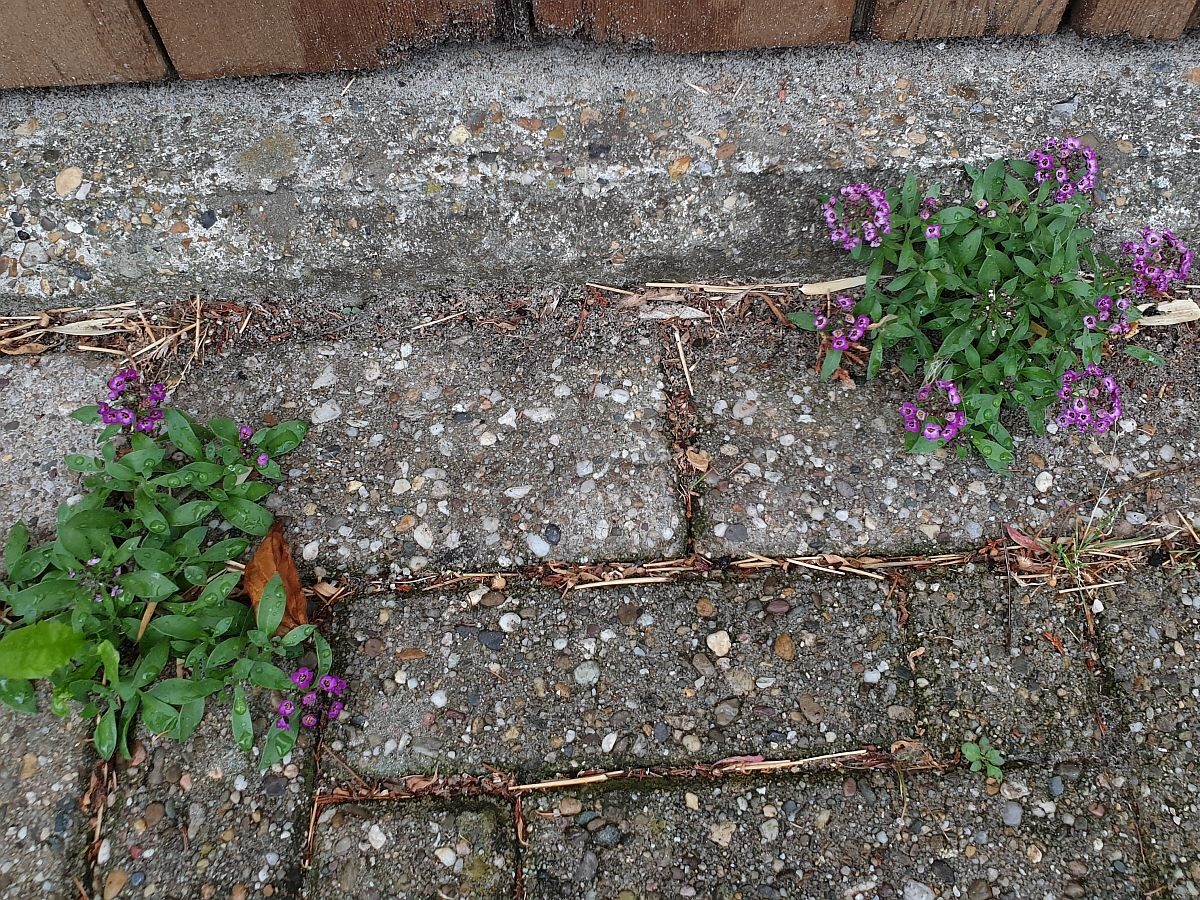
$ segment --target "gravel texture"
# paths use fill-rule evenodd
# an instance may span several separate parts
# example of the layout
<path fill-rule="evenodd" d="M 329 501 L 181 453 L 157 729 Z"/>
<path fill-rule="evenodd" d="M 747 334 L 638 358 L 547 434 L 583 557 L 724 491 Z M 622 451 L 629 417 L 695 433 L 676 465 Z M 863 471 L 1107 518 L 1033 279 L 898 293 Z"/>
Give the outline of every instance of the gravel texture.
<path fill-rule="evenodd" d="M 201 380 L 184 386 L 176 402 L 205 416 L 228 415 L 258 427 L 265 422 L 297 417 L 314 423 L 305 442 L 284 464 L 288 479 L 271 501 L 295 520 L 291 535 L 305 561 L 319 558 L 372 573 L 404 570 L 508 567 L 549 558 L 576 560 L 673 556 L 683 550 L 682 511 L 673 493 L 655 339 L 594 336 L 592 345 L 570 342 L 562 328 L 497 339 L 491 330 L 462 327 L 441 334 L 382 339 L 374 346 L 353 342 L 288 348 L 287 355 L 248 353 L 210 363 Z"/>
<path fill-rule="evenodd" d="M 1115 798 L 1108 773 L 1073 767 L 1063 777 L 1050 770 L 1023 772 L 997 789 L 964 772 L 941 778 L 913 773 L 906 777 L 906 799 L 894 780 L 877 774 L 854 773 L 770 782 L 679 785 L 671 788 L 538 796 L 526 802 L 532 842 L 524 862 L 531 897 L 861 897 L 865 898 L 1002 897 L 1138 897 L 1149 882 L 1139 860 L 1129 809 Z"/>
<path fill-rule="evenodd" d="M 0 855 L 0 896 L 72 900 L 78 896 L 73 880 L 87 878 L 83 855 L 89 840 L 86 819 L 78 808 L 78 800 L 88 784 L 88 771 L 91 761 L 86 751 L 84 727 L 70 719 L 60 719 L 47 712 L 29 716 L 0 707 L 0 830 L 5 850 Z M 40 696 L 42 709 L 48 708 L 49 695 Z"/>
<path fill-rule="evenodd" d="M 330 806 L 318 817 L 315 857 L 305 895 L 315 900 L 342 898 L 368 900 L 402 897 L 476 898 L 505 898 L 513 896 L 516 860 L 511 811 L 485 802 L 439 803 L 425 801 L 400 804 L 371 803 Z"/>
<path fill-rule="evenodd" d="M 120 889 L 122 897 L 152 897 L 185 900 L 201 897 L 295 897 L 301 882 L 300 858 L 311 800 L 310 738 L 304 735 L 292 753 L 263 773 L 255 757 L 238 750 L 230 731 L 228 706 L 212 703 L 193 739 L 181 745 L 142 734 L 145 758 L 140 766 L 120 765 L 115 803 L 107 812 L 94 875 L 95 891 L 111 897 L 107 892 Z M 269 727 L 265 697 L 254 701 L 258 734 Z"/>
<path fill-rule="evenodd" d="M 527 772 L 714 759 L 750 750 L 777 755 L 856 748 L 868 742 L 885 745 L 912 732 L 915 717 L 910 691 L 896 680 L 902 664 L 893 609 L 874 582 L 767 578 L 739 582 L 600 589 L 560 596 L 550 591 L 488 591 L 368 596 L 340 607 L 334 633 L 355 697 L 354 716 L 331 732 L 334 747 L 363 773 L 393 775 L 413 770 L 478 770 L 488 762 Z"/>
<path fill-rule="evenodd" d="M 1079 595 L 1058 596 L 1048 589 L 1023 590 L 1000 577 L 977 575 L 970 577 L 950 571 L 943 574 L 928 572 L 913 583 L 907 602 L 912 612 L 910 628 L 914 657 L 921 732 L 940 755 L 952 755 L 963 741 L 986 736 L 1009 756 L 1047 760 L 1096 755 L 1103 750 L 1096 720 L 1100 679 L 1089 673 L 1089 664 L 1096 665 L 1094 648 L 1079 644 L 1087 629 Z M 1052 641 L 1061 641 L 1061 653 Z"/>

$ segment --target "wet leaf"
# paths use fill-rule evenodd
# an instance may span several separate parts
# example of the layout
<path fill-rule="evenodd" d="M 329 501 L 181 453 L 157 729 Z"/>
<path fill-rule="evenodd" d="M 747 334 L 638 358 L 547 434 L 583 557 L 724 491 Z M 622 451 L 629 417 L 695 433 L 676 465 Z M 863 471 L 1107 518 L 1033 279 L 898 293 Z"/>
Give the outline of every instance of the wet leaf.
<path fill-rule="evenodd" d="M 278 574 L 284 591 L 285 603 L 281 621 L 275 633 L 279 635 L 285 634 L 295 627 L 307 624 L 307 599 L 304 594 L 299 575 L 291 550 L 283 535 L 283 522 L 277 519 L 245 568 L 243 583 L 257 616 L 259 604 L 272 577 Z"/>

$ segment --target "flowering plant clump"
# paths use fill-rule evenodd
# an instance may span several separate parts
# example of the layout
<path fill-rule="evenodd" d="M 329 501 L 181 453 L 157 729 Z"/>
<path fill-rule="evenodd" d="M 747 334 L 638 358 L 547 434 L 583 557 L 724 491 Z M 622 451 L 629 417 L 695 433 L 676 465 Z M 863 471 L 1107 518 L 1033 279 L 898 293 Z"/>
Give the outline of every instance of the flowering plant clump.
<path fill-rule="evenodd" d="M 1134 294 L 1140 296 L 1147 293 L 1162 294 L 1167 292 L 1174 283 L 1184 281 L 1190 272 L 1194 254 L 1169 229 L 1160 232 L 1144 227 L 1141 231 L 1141 240 L 1127 242 L 1122 245 L 1122 251 L 1128 260 L 1132 276 L 1132 287 Z"/>
<path fill-rule="evenodd" d="M 1087 194 L 1096 187 L 1098 164 L 1095 152 L 1076 138 L 1052 139 L 1023 158 L 996 160 L 983 169 L 965 165 L 962 188 L 933 183 L 922 191 L 911 174 L 898 191 L 851 183 L 824 201 L 821 210 L 832 240 L 867 265 L 864 294 L 828 302 L 825 308 L 791 314 L 794 324 L 826 335 L 823 376 L 838 376 L 845 354 L 858 340 L 871 339 L 865 376 L 875 377 L 889 352 L 903 372 L 919 380 L 916 399 L 901 406 L 899 421 L 908 450 L 932 453 L 952 441 L 960 455 L 974 448 L 991 468 L 1006 471 L 1014 460 L 1012 427 L 1015 416 L 1024 416 L 1035 433 L 1084 421 L 1090 429 L 1108 424 L 1120 406 L 1101 378 L 1095 397 L 1070 395 L 1074 418 L 1057 409 L 1063 374 L 1099 364 L 1120 337 L 1127 356 L 1160 365 L 1162 358 L 1135 344 L 1141 294 L 1161 295 L 1188 273 L 1193 255 L 1174 234 L 1143 229 L 1139 241 L 1124 244 L 1128 266 L 1092 250 L 1093 232 L 1080 222 L 1091 209 Z M 851 337 L 861 317 L 871 324 Z M 1076 409 L 1076 398 L 1086 401 L 1088 410 Z"/>
<path fill-rule="evenodd" d="M 1056 417 L 1057 424 L 1064 429 L 1074 428 L 1081 432 L 1093 431 L 1098 434 L 1106 434 L 1121 416 L 1120 387 L 1113 377 L 1106 374 L 1098 364 L 1088 364 L 1082 373 L 1072 369 L 1063 373 L 1058 397 L 1063 402 Z"/>
<path fill-rule="evenodd" d="M 85 495 L 58 507 L 54 540 L 36 545 L 22 522 L 10 528 L 3 550 L 6 575 L 0 583 L 0 701 L 22 712 L 37 712 L 32 679 L 47 679 L 53 687 L 52 710 L 65 716 L 74 704 L 84 718 L 96 721 L 93 744 L 102 757 L 129 753 L 131 729 L 138 718 L 150 732 L 183 741 L 196 729 L 212 696 L 232 698 L 234 735 L 247 750 L 255 737 L 243 683 L 271 690 L 287 689 L 292 681 L 273 661 L 297 657 L 310 637 L 315 644 L 320 678 L 328 672 L 331 656 L 327 643 L 307 625 L 276 637 L 287 600 L 278 574 L 267 584 L 256 611 L 231 596 L 242 578 L 225 564 L 248 553 L 249 539 L 267 534 L 273 517 L 261 504 L 282 475 L 275 459 L 293 450 L 305 436 L 306 424 L 294 421 L 253 432 L 221 417 L 202 424 L 174 409 L 163 409 L 167 390 L 157 382 L 142 392 L 143 379 L 135 369 L 124 369 L 109 380 L 103 401 L 72 414 L 80 423 L 101 425 L 98 454 L 68 454 L 66 467 L 81 474 Z M 263 761 L 278 757 L 286 741 L 268 736 Z"/>
<path fill-rule="evenodd" d="M 845 185 L 836 196 L 830 197 L 822 207 L 824 219 L 829 229 L 831 240 L 849 251 L 854 249 L 864 242 L 871 247 L 879 247 L 885 237 L 891 233 L 891 208 L 884 191 L 874 188 L 869 183 Z"/>

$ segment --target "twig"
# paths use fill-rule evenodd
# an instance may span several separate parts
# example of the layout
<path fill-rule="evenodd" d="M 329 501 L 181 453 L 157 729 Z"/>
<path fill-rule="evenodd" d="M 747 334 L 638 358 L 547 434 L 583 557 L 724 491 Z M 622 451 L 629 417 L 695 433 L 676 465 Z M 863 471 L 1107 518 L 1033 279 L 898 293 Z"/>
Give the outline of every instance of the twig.
<path fill-rule="evenodd" d="M 340 97 L 345 97 L 347 93 L 355 82 L 357 77 L 358 76 L 352 76 L 344 87 L 340 93 Z"/>
<path fill-rule="evenodd" d="M 636 292 L 592 282 L 587 282 L 584 284 L 588 287 L 620 294 L 628 296 L 639 296 Z"/>
<path fill-rule="evenodd" d="M 674 328 L 674 332 L 675 342 L 689 394 L 693 398 L 695 396 L 688 363 L 686 357 L 681 336 L 678 328 Z"/>
<path fill-rule="evenodd" d="M 587 588 L 621 586 L 655 583 L 669 583 L 672 579 L 666 576 L 652 576 L 644 577 L 626 578 L 608 581 L 600 581 L 576 584 L 572 588 L 572 590 L 581 590 Z"/>
<path fill-rule="evenodd" d="M 1060 595 L 1089 591 L 1105 587 L 1115 586 L 1127 583 L 1124 579 L 1117 581 L 1113 581 L 1103 582 L 1058 590 L 1057 593 Z"/>
<path fill-rule="evenodd" d="M 866 276 L 855 276 L 852 277 L 822 282 L 800 285 L 800 289 L 803 294 L 810 296 L 827 294 L 842 290 L 846 290 L 866 286 Z"/>
<path fill-rule="evenodd" d="M 464 309 L 437 319 L 425 322 L 417 325 L 412 326 L 407 330 L 419 330 L 463 316 L 468 311 Z"/>
<path fill-rule="evenodd" d="M 140 622 L 139 628 L 134 642 L 139 644 L 157 607 L 157 601 L 148 601 Z"/>

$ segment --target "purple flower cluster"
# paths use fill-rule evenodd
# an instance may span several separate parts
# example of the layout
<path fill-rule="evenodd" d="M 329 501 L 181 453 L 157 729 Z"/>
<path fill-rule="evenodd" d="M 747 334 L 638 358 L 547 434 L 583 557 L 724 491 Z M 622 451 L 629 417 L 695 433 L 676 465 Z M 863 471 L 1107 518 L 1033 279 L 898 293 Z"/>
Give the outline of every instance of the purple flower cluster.
<path fill-rule="evenodd" d="M 347 686 L 345 679 L 331 674 L 323 675 L 313 687 L 314 673 L 308 667 L 301 667 L 290 676 L 290 680 L 302 693 L 299 703 L 291 699 L 285 699 L 278 705 L 276 727 L 280 730 L 290 730 L 295 714 L 300 713 L 300 724 L 307 728 L 313 728 L 319 723 L 322 712 L 330 720 L 337 720 L 345 708 L 341 698 Z"/>
<path fill-rule="evenodd" d="M 926 197 L 922 200 L 918 214 L 920 221 L 926 221 L 941 207 L 941 201 L 935 197 Z"/>
<path fill-rule="evenodd" d="M 871 247 L 880 247 L 883 237 L 891 233 L 891 208 L 884 191 L 865 183 L 845 185 L 822 206 L 823 216 L 830 230 L 830 237 L 833 242 L 841 245 L 844 250 L 851 251 L 865 240 Z"/>
<path fill-rule="evenodd" d="M 1120 417 L 1122 411 L 1119 386 L 1113 377 L 1106 374 L 1098 364 L 1088 364 L 1083 373 L 1069 369 L 1063 374 L 1058 395 L 1063 404 L 1056 418 L 1057 425 L 1065 429 L 1074 427 L 1081 432 L 1091 430 L 1104 435 Z"/>
<path fill-rule="evenodd" d="M 1039 184 L 1049 182 L 1058 185 L 1053 196 L 1056 202 L 1067 202 L 1078 192 L 1089 191 L 1095 188 L 1098 169 L 1097 158 L 1094 149 L 1084 145 L 1075 136 L 1062 139 L 1047 138 L 1043 150 L 1032 150 L 1027 158 L 1036 165 L 1035 178 Z"/>
<path fill-rule="evenodd" d="M 110 571 L 104 570 L 100 557 L 94 557 L 84 562 L 84 568 L 80 570 L 69 569 L 67 576 L 82 586 L 85 591 L 91 592 L 94 602 L 99 603 L 109 597 L 115 600 L 124 594 L 124 589 L 115 584 L 116 579 L 122 574 L 123 570 L 122 566 L 113 567 Z"/>
<path fill-rule="evenodd" d="M 1144 226 L 1140 232 L 1141 241 L 1125 242 L 1122 246 L 1122 251 L 1131 261 L 1130 265 L 1134 275 L 1132 282 L 1134 293 L 1140 296 L 1151 288 L 1158 293 L 1165 293 L 1174 282 L 1184 280 L 1189 274 L 1194 254 L 1170 230 L 1156 231 Z"/>
<path fill-rule="evenodd" d="M 919 434 L 927 440 L 949 442 L 967 425 L 966 414 L 960 410 L 962 399 L 958 386 L 952 380 L 938 379 L 931 385 L 925 385 L 918 391 L 915 402 L 909 401 L 901 405 L 900 412 L 904 420 L 904 426 L 907 431 Z M 932 399 L 935 388 L 944 394 L 944 411 L 937 417 L 930 414 L 924 407 Z"/>
<path fill-rule="evenodd" d="M 841 294 L 834 302 L 838 310 L 834 315 L 834 320 L 824 314 L 814 314 L 814 325 L 819 331 L 830 334 L 832 349 L 836 351 L 848 350 L 852 342 L 860 341 L 865 335 L 872 322 L 871 318 L 866 315 L 855 316 L 853 312 L 854 299 Z M 841 319 L 842 327 L 835 327 L 835 319 Z"/>
<path fill-rule="evenodd" d="M 1109 335 L 1116 336 L 1128 335 L 1132 329 L 1126 314 L 1130 307 L 1128 299 L 1120 297 L 1114 302 L 1109 295 L 1102 295 L 1095 300 L 1096 314 L 1083 316 L 1083 324 L 1088 331 L 1103 330 Z M 1114 305 L 1117 312 L 1114 317 Z"/>
<path fill-rule="evenodd" d="M 102 422 L 106 425 L 119 425 L 131 431 L 139 431 L 147 434 L 153 432 L 164 416 L 161 406 L 166 398 L 166 389 L 162 383 L 151 384 L 145 395 L 139 399 L 134 396 L 142 385 L 139 374 L 134 368 L 119 371 L 107 381 L 107 401 L 121 401 L 123 405 L 115 406 L 110 402 L 101 401 L 98 405 L 98 411 Z"/>
<path fill-rule="evenodd" d="M 241 425 L 238 430 L 238 434 L 242 444 L 242 452 L 248 457 L 254 452 L 250 442 L 254 434 L 254 430 L 249 426 L 245 425 Z M 270 457 L 268 453 L 264 452 L 260 452 L 255 456 L 255 461 L 258 467 L 262 468 L 268 465 L 270 461 Z"/>
<path fill-rule="evenodd" d="M 990 208 L 988 201 L 983 198 L 981 198 L 974 203 L 975 210 L 980 214 L 988 218 L 994 218 L 998 215 L 997 210 Z"/>

